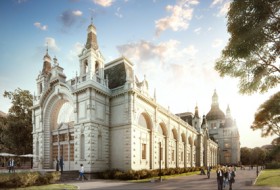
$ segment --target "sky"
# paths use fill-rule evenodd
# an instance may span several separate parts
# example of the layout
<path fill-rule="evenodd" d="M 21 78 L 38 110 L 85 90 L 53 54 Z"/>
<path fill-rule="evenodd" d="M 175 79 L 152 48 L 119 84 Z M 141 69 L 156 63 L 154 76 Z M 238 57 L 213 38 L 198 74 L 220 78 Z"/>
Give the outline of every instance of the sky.
<path fill-rule="evenodd" d="M 79 63 L 78 56 L 86 42 L 87 28 L 92 19 L 97 31 L 97 38 L 100 49 L 107 63 L 122 56 L 124 56 L 134 64 L 135 73 L 140 80 L 146 79 L 149 83 L 149 90 L 152 97 L 155 90 L 156 92 L 157 102 L 175 114 L 189 111 L 194 112 L 195 106 L 198 106 L 200 115 L 206 115 L 211 107 L 212 96 L 216 88 L 219 99 L 220 108 L 225 114 L 228 104 L 239 129 L 241 146 L 251 148 L 271 143 L 274 137 L 262 138 L 259 131 L 253 131 L 249 128 L 254 119 L 254 114 L 260 104 L 270 97 L 278 89 L 272 89 L 263 94 L 241 95 L 238 91 L 238 79 L 226 77 L 221 78 L 218 72 L 214 70 L 215 61 L 218 59 L 230 36 L 227 30 L 227 20 L 226 15 L 230 4 L 229 0 L 106 0 L 1 0 L 0 5 L 0 97 L 0 110 L 7 113 L 11 105 L 10 101 L 2 96 L 5 91 L 13 91 L 18 88 L 28 90 L 33 94 L 37 94 L 36 79 L 43 66 L 43 60 L 47 47 L 49 54 L 52 58 L 56 57 L 59 63 L 64 69 L 67 79 L 72 79 L 79 70 Z"/>

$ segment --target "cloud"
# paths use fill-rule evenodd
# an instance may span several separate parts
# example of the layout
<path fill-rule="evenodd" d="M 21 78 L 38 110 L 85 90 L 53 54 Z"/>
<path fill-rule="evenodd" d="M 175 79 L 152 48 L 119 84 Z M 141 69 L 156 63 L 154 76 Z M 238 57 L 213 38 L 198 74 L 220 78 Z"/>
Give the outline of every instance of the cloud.
<path fill-rule="evenodd" d="M 173 6 L 171 5 L 167 5 L 166 7 L 166 11 L 171 13 L 171 15 L 160 19 L 155 21 L 156 33 L 157 37 L 162 32 L 168 29 L 170 29 L 174 31 L 185 30 L 189 27 L 189 22 L 192 18 L 193 14 L 193 8 L 190 7 L 199 3 L 197 0 L 182 0 L 177 3 L 177 4 Z"/>
<path fill-rule="evenodd" d="M 230 4 L 232 2 L 229 1 L 225 3 L 224 3 L 222 7 L 220 9 L 218 16 L 222 16 L 226 15 L 229 10 Z"/>
<path fill-rule="evenodd" d="M 104 7 L 108 7 L 112 5 L 114 1 L 115 0 L 93 0 L 94 3 Z"/>
<path fill-rule="evenodd" d="M 81 19 L 82 13 L 80 10 L 74 10 L 76 11 L 71 10 L 67 10 L 63 12 L 60 16 L 60 20 L 62 23 L 64 27 L 68 27 L 68 28 L 75 24 L 76 23 Z"/>
<path fill-rule="evenodd" d="M 223 41 L 222 39 L 215 39 L 212 44 L 212 47 L 215 48 L 216 48 L 222 45 Z"/>
<path fill-rule="evenodd" d="M 210 5 L 213 6 L 214 6 L 218 4 L 222 4 L 223 0 L 213 0 L 212 4 Z"/>
<path fill-rule="evenodd" d="M 201 30 L 201 27 L 197 28 L 193 31 L 197 34 L 200 34 Z"/>
<path fill-rule="evenodd" d="M 41 30 L 47 30 L 48 26 L 46 25 L 41 25 L 41 23 L 40 22 L 36 22 L 35 21 L 34 26 L 40 29 Z"/>
<path fill-rule="evenodd" d="M 46 37 L 45 40 L 45 44 L 43 45 L 48 47 L 48 49 L 52 49 L 54 51 L 59 51 L 60 50 L 57 45 L 55 39 L 51 37 Z"/>
<path fill-rule="evenodd" d="M 70 54 L 69 59 L 72 63 L 73 61 L 74 60 L 78 60 L 78 55 L 81 54 L 82 50 L 84 46 L 84 45 L 78 42 L 77 43 L 76 42 L 70 51 Z"/>
<path fill-rule="evenodd" d="M 78 16 L 82 16 L 83 13 L 79 10 L 75 10 L 77 11 L 72 11 L 73 15 Z"/>
<path fill-rule="evenodd" d="M 116 12 L 115 13 L 116 16 L 120 18 L 122 18 L 124 16 L 120 13 L 120 9 L 122 8 L 118 7 Z"/>
<path fill-rule="evenodd" d="M 152 81 L 153 85 L 158 87 L 156 88 L 161 88 L 161 85 L 164 84 L 170 83 L 169 89 L 176 86 L 180 84 L 186 83 L 186 79 L 190 79 L 190 83 L 192 80 L 188 77 L 194 74 L 194 68 L 198 69 L 200 66 L 194 63 L 196 55 L 198 51 L 194 45 L 190 45 L 182 49 L 182 44 L 176 40 L 170 40 L 156 44 L 152 42 L 142 40 L 134 43 L 125 44 L 117 47 L 118 51 L 134 63 L 136 68 L 135 70 L 142 75 L 146 74 L 146 76 Z M 138 78 L 140 76 L 137 73 Z M 172 80 L 174 82 L 169 82 Z M 164 79 L 162 78 L 164 75 Z"/>
<path fill-rule="evenodd" d="M 27 2 L 29 0 L 17 0 L 18 5 L 19 4 Z"/>

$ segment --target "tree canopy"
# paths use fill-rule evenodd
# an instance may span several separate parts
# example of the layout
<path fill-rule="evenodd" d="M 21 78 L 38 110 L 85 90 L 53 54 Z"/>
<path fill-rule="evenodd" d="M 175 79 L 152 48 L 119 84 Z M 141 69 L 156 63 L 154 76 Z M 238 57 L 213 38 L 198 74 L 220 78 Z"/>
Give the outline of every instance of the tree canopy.
<path fill-rule="evenodd" d="M 19 88 L 13 92 L 9 92 L 5 91 L 3 96 L 11 100 L 12 105 L 6 118 L 2 118 L 0 123 L 1 131 L 1 138 L 0 142 L 2 145 L 3 149 L 7 150 L 12 153 L 23 154 L 32 153 L 32 113 L 31 108 L 32 104 L 32 96 L 30 92 L 26 90 L 22 90 Z"/>
<path fill-rule="evenodd" d="M 280 91 L 272 96 L 266 101 L 262 104 L 259 107 L 256 113 L 255 112 L 255 117 L 252 125 L 250 127 L 254 130 L 260 129 L 262 132 L 262 136 L 267 136 L 276 134 L 279 138 L 280 136 Z"/>
<path fill-rule="evenodd" d="M 266 92 L 268 89 L 276 87 L 280 82 L 280 66 L 279 62 L 280 54 L 280 0 L 235 0 L 230 4 L 230 8 L 227 16 L 228 20 L 227 25 L 228 31 L 230 34 L 230 38 L 227 46 L 223 49 L 221 57 L 217 61 L 214 68 L 219 72 L 221 76 L 231 76 L 239 79 L 239 92 L 250 94 L 254 92 Z"/>

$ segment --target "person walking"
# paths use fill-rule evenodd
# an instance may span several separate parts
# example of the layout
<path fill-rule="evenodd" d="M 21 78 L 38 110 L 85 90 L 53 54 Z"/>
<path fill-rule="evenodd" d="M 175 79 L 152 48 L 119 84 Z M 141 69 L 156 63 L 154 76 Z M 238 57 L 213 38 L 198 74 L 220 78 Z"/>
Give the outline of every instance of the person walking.
<path fill-rule="evenodd" d="M 61 173 L 63 173 L 63 165 L 64 165 L 63 161 L 63 157 L 61 156 L 59 161 L 60 169 L 61 169 Z"/>
<path fill-rule="evenodd" d="M 56 171 L 59 171 L 59 160 L 57 156 L 56 159 Z"/>
<path fill-rule="evenodd" d="M 225 186 L 228 185 L 228 167 L 226 166 L 227 167 L 223 167 L 223 176 L 224 174 L 223 181 L 223 188 L 227 187 Z"/>
<path fill-rule="evenodd" d="M 14 159 L 10 158 L 9 163 L 8 161 L 9 174 L 11 172 L 15 173 L 15 167 L 14 169 L 15 164 Z"/>
<path fill-rule="evenodd" d="M 84 181 L 85 180 L 83 179 L 88 180 L 84 174 L 84 169 L 83 164 L 80 164 L 80 167 L 78 180 L 82 179 L 80 180 Z"/>
<path fill-rule="evenodd" d="M 229 190 L 232 190 L 232 185 L 235 181 L 235 175 L 236 177 L 235 172 L 232 168 L 229 168 L 228 177 L 229 181 L 228 179 L 229 183 Z"/>
<path fill-rule="evenodd" d="M 207 174 L 209 180 L 210 177 L 211 167 L 209 165 L 207 168 Z"/>
<path fill-rule="evenodd" d="M 223 178 L 224 176 L 222 168 L 219 166 L 218 167 L 216 172 L 217 176 L 217 180 L 218 190 L 222 190 L 223 188 Z"/>

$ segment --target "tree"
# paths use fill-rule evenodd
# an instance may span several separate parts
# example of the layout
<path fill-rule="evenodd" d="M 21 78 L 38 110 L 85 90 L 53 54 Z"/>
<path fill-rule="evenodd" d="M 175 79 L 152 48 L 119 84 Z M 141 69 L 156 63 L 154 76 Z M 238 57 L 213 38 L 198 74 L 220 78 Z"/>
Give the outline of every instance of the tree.
<path fill-rule="evenodd" d="M 252 164 L 261 165 L 259 164 L 264 164 L 267 157 L 267 151 L 259 147 L 255 147 L 257 148 L 253 148 L 251 151 L 251 158 Z"/>
<path fill-rule="evenodd" d="M 253 164 L 251 162 L 251 154 L 252 150 L 251 149 L 246 147 L 242 147 L 240 151 L 241 153 L 241 163 L 244 165 L 249 165 Z"/>
<path fill-rule="evenodd" d="M 223 50 L 221 56 L 215 64 L 215 68 L 220 74 L 222 76 L 228 75 L 239 79 L 239 91 L 242 93 L 265 92 L 269 89 L 277 86 L 280 82 L 280 64 L 279 66 L 280 50 L 280 0 L 234 0 L 230 5 L 229 11 L 227 15 L 228 19 L 227 26 L 231 36 L 227 45 Z"/>
<path fill-rule="evenodd" d="M 23 154 L 32 153 L 32 113 L 31 108 L 32 104 L 32 96 L 30 92 L 26 90 L 22 90 L 19 88 L 13 92 L 9 92 L 5 91 L 3 96 L 11 100 L 12 105 L 9 111 L 8 115 L 6 119 L 6 125 L 3 129 L 3 133 L 2 137 L 6 149 L 13 153 L 19 154 Z"/>
<path fill-rule="evenodd" d="M 255 116 L 252 126 L 251 124 L 251 129 L 255 130 L 260 129 L 262 132 L 262 136 L 264 137 L 275 134 L 278 135 L 278 138 L 274 140 L 277 142 L 277 139 L 280 138 L 280 91 L 272 96 L 266 101 L 262 104 L 260 106 L 255 114 Z"/>

